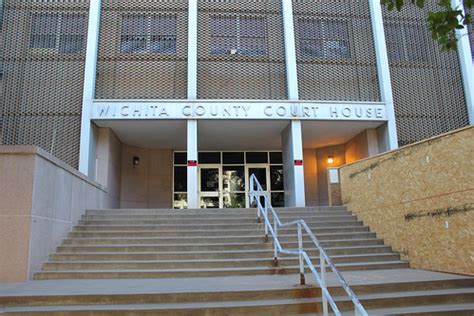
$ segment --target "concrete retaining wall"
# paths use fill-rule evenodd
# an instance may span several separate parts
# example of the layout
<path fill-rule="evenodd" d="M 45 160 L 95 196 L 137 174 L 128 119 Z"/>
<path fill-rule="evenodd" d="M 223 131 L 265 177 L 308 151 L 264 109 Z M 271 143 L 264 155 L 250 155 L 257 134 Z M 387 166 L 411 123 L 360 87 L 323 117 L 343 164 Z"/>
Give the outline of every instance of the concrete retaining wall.
<path fill-rule="evenodd" d="M 35 146 L 0 146 L 0 282 L 20 282 L 30 279 L 34 273 L 41 268 L 41 264 L 47 260 L 48 256 L 68 233 L 88 208 L 110 207 L 119 203 L 115 198 L 108 195 L 105 187 L 91 181 L 79 172 Z"/>

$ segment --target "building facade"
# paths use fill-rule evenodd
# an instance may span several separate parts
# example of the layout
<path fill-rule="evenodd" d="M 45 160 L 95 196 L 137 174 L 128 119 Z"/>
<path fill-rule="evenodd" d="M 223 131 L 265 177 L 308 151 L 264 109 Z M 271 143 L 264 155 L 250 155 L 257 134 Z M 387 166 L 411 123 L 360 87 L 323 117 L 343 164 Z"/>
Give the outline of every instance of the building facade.
<path fill-rule="evenodd" d="M 256 174 L 276 206 L 329 205 L 331 193 L 332 168 L 474 123 L 471 44 L 465 30 L 459 31 L 459 52 L 443 53 L 431 38 L 425 19 L 430 4 L 423 10 L 406 6 L 402 12 L 386 12 L 376 0 L 333 1 L 285 0 L 240 1 L 222 0 L 74 0 L 64 1 L 2 0 L 1 5 L 1 64 L 0 145 L 31 144 L 37 145 L 108 187 L 117 198 L 121 207 L 248 207 L 249 174 Z"/>

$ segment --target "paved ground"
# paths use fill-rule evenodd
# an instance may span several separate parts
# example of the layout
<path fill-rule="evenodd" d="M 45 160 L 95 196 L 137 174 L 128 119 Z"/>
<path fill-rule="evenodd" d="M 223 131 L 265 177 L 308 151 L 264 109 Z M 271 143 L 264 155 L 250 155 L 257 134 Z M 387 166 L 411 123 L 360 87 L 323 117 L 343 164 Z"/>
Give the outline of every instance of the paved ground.
<path fill-rule="evenodd" d="M 286 289 L 298 285 L 299 275 L 259 275 L 257 276 L 238 276 L 203 278 L 180 278 L 146 279 L 111 279 L 89 280 L 58 280 L 32 281 L 21 283 L 0 284 L 0 296 L 50 295 L 105 294 L 176 293 L 209 291 L 207 292 L 281 289 Z M 392 269 L 390 270 L 355 271 L 342 272 L 343 276 L 350 285 L 356 285 L 422 281 L 435 280 L 448 280 L 466 278 L 466 276 L 441 273 L 411 269 Z M 335 286 L 339 285 L 333 273 L 328 273 L 328 286 Z M 311 274 L 307 274 L 306 279 L 308 284 L 316 284 Z"/>

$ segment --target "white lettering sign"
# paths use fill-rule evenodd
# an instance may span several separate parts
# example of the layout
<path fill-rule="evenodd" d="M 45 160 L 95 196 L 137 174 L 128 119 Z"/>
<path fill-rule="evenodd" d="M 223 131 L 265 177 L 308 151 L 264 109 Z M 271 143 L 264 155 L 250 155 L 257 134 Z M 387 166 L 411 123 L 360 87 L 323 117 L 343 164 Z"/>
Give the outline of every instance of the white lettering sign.
<path fill-rule="evenodd" d="M 387 121 L 385 105 L 380 103 L 366 103 L 356 104 L 335 103 L 279 102 L 270 103 L 266 102 L 226 102 L 220 103 L 212 102 L 208 103 L 192 102 L 120 102 L 94 101 L 93 106 L 93 112 L 92 119 L 187 119 L 191 118 L 196 119 L 291 119 L 314 120 L 362 120 Z"/>

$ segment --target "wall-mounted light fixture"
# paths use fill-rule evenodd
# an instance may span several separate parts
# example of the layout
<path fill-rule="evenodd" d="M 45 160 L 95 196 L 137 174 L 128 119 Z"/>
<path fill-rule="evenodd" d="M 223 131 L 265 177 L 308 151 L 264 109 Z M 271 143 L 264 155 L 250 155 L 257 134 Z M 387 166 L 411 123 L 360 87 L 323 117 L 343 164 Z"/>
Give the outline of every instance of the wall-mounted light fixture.
<path fill-rule="evenodd" d="M 140 158 L 138 156 L 134 156 L 132 162 L 134 167 L 137 167 L 135 166 L 139 165 L 140 161 Z"/>
<path fill-rule="evenodd" d="M 327 159 L 327 163 L 329 164 L 333 164 L 334 162 L 334 157 L 331 155 L 329 155 Z"/>

